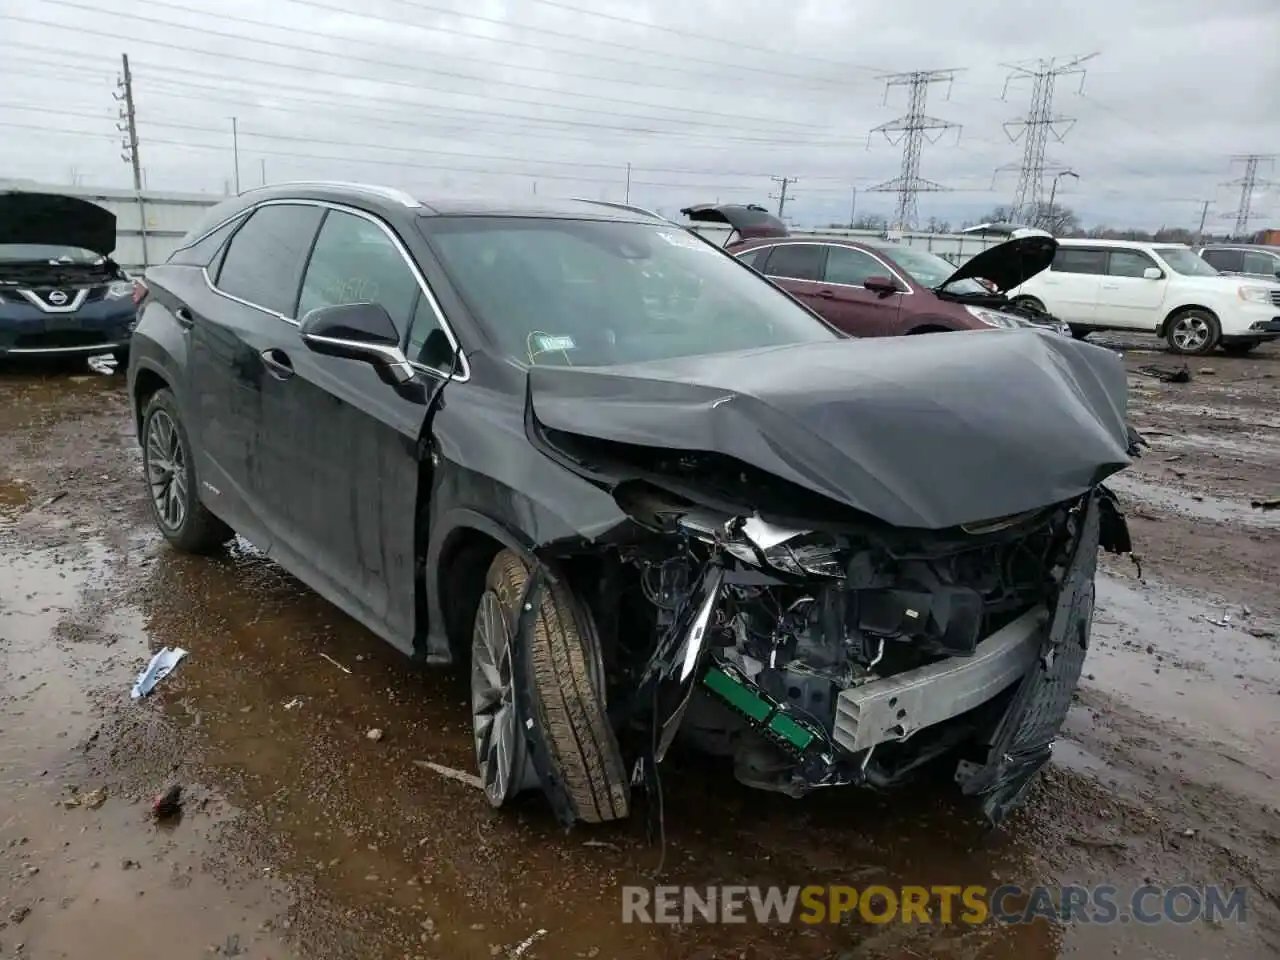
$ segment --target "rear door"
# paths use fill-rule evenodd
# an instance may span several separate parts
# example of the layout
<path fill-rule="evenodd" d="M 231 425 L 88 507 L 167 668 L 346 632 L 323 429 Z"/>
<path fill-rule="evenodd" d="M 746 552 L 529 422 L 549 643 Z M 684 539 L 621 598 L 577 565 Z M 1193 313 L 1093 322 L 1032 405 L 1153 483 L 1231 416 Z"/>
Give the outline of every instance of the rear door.
<path fill-rule="evenodd" d="M 264 461 L 272 455 L 270 439 L 264 436 L 264 389 L 273 381 L 262 354 L 273 345 L 286 316 L 292 315 L 304 262 L 324 211 L 313 205 L 275 202 L 263 205 L 247 217 L 209 269 L 212 290 L 187 304 L 191 317 L 191 408 L 198 435 L 195 445 L 202 500 L 238 532 L 265 550 L 271 546 L 282 518 L 272 516 L 264 491 Z"/>
<path fill-rule="evenodd" d="M 381 380 L 373 364 L 315 354 L 304 346 L 295 323 L 281 321 L 274 327 L 268 350 L 277 369 L 263 390 L 264 433 L 270 438 L 271 454 L 266 460 L 263 494 L 271 515 L 282 519 L 275 554 L 302 579 L 407 652 L 411 652 L 415 612 L 415 542 L 418 487 L 418 443 L 431 374 L 419 373 L 422 381 L 398 388 Z M 337 304 L 372 301 L 384 307 L 398 328 L 410 359 L 416 360 L 428 335 L 439 322 L 416 269 L 390 226 L 369 212 L 329 205 L 303 274 L 296 313 L 299 320 L 314 308 Z"/>
<path fill-rule="evenodd" d="M 1107 323 L 1106 318 L 1099 315 L 1097 307 L 1101 284 L 1107 268 L 1107 249 L 1060 245 L 1049 270 L 1043 272 L 1023 287 L 1041 298 L 1048 310 L 1066 322 L 1085 325 Z"/>
<path fill-rule="evenodd" d="M 879 276 L 895 280 L 892 269 L 866 252 L 837 244 L 829 244 L 827 248 L 827 256 L 824 269 L 824 283 L 815 296 L 827 301 L 830 320 L 842 330 L 859 337 L 890 336 L 901 333 L 899 316 L 903 293 L 881 294 L 866 289 L 863 284 L 868 277 Z"/>
<path fill-rule="evenodd" d="M 1154 259 L 1143 251 L 1134 249 L 1110 249 L 1106 276 L 1101 279 L 1098 303 L 1098 315 L 1105 318 L 1107 324 L 1120 327 L 1155 331 L 1163 314 L 1162 307 L 1169 280 L 1162 275 L 1159 279 L 1147 279 L 1143 273 L 1150 268 L 1160 269 Z"/>
<path fill-rule="evenodd" d="M 764 262 L 756 261 L 755 267 L 830 322 L 836 322 L 832 306 L 833 296 L 819 294 L 824 288 L 824 276 L 827 246 L 819 243 L 785 243 L 774 246 Z"/>

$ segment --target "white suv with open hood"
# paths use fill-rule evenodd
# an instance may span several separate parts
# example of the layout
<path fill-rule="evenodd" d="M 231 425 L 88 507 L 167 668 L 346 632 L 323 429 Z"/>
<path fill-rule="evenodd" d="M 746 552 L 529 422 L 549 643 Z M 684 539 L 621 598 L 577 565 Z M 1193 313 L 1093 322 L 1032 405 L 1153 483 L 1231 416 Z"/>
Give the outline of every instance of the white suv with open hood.
<path fill-rule="evenodd" d="M 1062 239 L 1051 266 L 1009 293 L 1010 298 L 1048 311 L 1067 322 L 1078 338 L 1096 330 L 1139 330 L 1163 336 L 1176 353 L 1205 354 L 1220 346 L 1229 353 L 1245 353 L 1267 340 L 1280 339 L 1280 283 L 1223 275 L 1184 245 L 1083 239 Z"/>

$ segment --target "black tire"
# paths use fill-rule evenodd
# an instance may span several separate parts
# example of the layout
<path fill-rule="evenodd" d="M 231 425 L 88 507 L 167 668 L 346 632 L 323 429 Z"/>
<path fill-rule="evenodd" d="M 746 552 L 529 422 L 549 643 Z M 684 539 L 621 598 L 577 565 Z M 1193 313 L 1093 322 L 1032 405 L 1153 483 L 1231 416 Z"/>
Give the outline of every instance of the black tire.
<path fill-rule="evenodd" d="M 1259 341 L 1241 341 L 1243 342 L 1222 343 L 1221 347 L 1224 352 L 1231 355 L 1245 355 L 1252 351 L 1259 345 Z"/>
<path fill-rule="evenodd" d="M 529 684 L 536 712 L 535 716 L 546 745 L 553 774 L 562 785 L 576 820 L 596 823 L 626 818 L 629 814 L 630 788 L 621 752 L 606 713 L 602 656 L 594 623 L 586 606 L 578 601 L 564 581 L 544 588 L 526 656 Z M 496 555 L 486 576 L 486 593 L 492 591 L 509 617 L 515 613 L 530 574 L 520 555 L 505 549 Z"/>
<path fill-rule="evenodd" d="M 234 531 L 205 508 L 198 496 L 190 442 L 182 422 L 175 399 L 169 389 L 160 389 L 150 398 L 143 412 L 141 432 L 144 482 L 147 486 L 148 499 L 156 525 L 168 541 L 180 551 L 199 554 L 214 551 L 234 537 Z M 172 499 L 166 502 L 181 506 L 180 517 L 165 513 L 157 501 L 161 494 L 161 483 L 152 483 L 155 472 L 163 472 L 156 460 L 158 442 L 153 444 L 153 431 L 159 432 L 162 425 L 161 418 L 172 427 L 175 449 L 181 456 L 180 463 L 173 469 L 165 491 L 172 490 Z M 175 456 L 170 462 L 179 463 Z"/>
<path fill-rule="evenodd" d="M 1074 339 L 1083 341 L 1093 332 L 1091 328 L 1078 325 L 1069 325 L 1069 329 L 1071 334 Z"/>
<path fill-rule="evenodd" d="M 1018 296 L 1011 302 L 1015 305 L 1031 309 L 1043 314 L 1047 314 L 1047 311 L 1043 303 L 1036 298 L 1028 296 Z"/>
<path fill-rule="evenodd" d="M 1165 336 L 1166 341 L 1173 352 L 1184 355 L 1205 355 L 1211 353 L 1218 344 L 1221 334 L 1219 321 L 1213 313 L 1200 308 L 1191 308 L 1182 310 L 1170 317 L 1166 323 Z"/>

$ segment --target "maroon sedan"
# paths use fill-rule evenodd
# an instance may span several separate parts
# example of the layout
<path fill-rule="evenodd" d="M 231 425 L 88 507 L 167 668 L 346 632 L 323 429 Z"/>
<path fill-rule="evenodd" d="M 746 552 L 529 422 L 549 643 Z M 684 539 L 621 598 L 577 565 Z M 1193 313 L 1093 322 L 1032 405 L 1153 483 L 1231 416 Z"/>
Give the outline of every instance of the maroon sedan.
<path fill-rule="evenodd" d="M 1054 317 L 1012 303 L 1003 295 L 1049 266 L 1058 245 L 1050 236 L 1032 236 L 1011 240 L 976 255 L 958 268 L 930 252 L 885 240 L 790 236 L 785 224 L 758 206 L 702 205 L 682 210 L 692 221 L 728 224 L 734 232 L 726 249 L 784 289 L 842 331 L 857 337 L 891 336 L 917 333 L 1036 326 L 1069 335 L 1068 328 Z"/>

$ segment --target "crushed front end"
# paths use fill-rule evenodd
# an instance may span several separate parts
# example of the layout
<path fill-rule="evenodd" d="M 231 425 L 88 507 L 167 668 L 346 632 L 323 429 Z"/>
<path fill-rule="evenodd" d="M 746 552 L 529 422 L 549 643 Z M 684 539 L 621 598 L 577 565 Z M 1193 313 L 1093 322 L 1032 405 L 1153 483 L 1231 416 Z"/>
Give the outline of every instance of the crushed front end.
<path fill-rule="evenodd" d="M 796 796 L 830 785 L 894 788 L 936 762 L 950 762 L 961 791 L 978 798 L 987 817 L 996 824 L 1023 798 L 1065 719 L 1089 641 L 1097 547 L 1127 552 L 1128 532 L 1111 492 L 1100 486 L 1070 502 L 987 523 L 942 531 L 907 531 L 842 523 L 828 530 L 778 526 L 756 517 L 721 513 L 652 492 L 620 497 L 635 517 L 660 536 L 622 555 L 636 572 L 658 641 L 634 678 L 631 714 L 651 732 L 644 761 L 659 763 L 677 734 L 704 750 L 732 757 L 737 777 L 744 784 Z"/>

